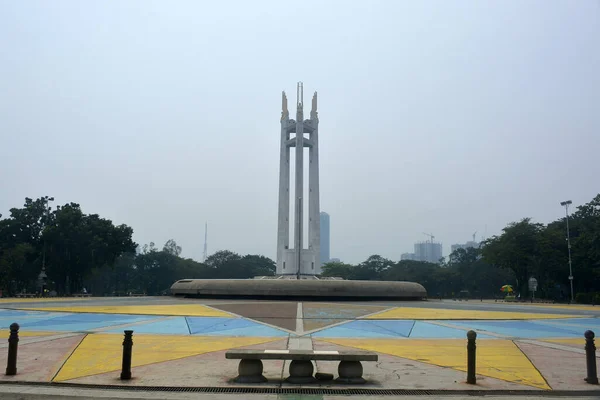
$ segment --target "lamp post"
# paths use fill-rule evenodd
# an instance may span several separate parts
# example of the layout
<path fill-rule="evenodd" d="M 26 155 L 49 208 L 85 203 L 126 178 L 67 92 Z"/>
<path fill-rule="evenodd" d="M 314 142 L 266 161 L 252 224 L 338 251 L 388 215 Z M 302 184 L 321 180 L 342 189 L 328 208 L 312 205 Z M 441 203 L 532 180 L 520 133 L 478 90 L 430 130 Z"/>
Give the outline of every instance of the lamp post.
<path fill-rule="evenodd" d="M 49 202 L 54 201 L 54 198 L 52 197 L 47 197 L 46 200 L 45 205 L 45 209 L 46 217 L 48 217 L 49 216 L 50 208 L 48 205 Z M 46 242 L 44 238 L 43 250 L 42 269 L 43 272 L 45 270 L 46 252 Z M 48 221 L 46 219 L 46 225 Z"/>
<path fill-rule="evenodd" d="M 574 303 L 573 280 L 572 266 L 571 255 L 570 234 L 569 229 L 569 219 L 568 208 L 572 203 L 571 199 L 560 203 L 560 205 L 565 207 L 566 216 L 567 232 L 568 257 L 569 269 L 569 276 L 571 295 L 571 303 Z"/>
<path fill-rule="evenodd" d="M 38 286 L 40 286 L 40 294 L 43 298 L 47 280 L 47 276 L 45 271 L 46 263 L 46 241 L 44 237 L 43 250 L 42 269 L 38 277 Z M 46 197 L 45 206 L 45 211 L 47 219 L 48 219 L 50 211 L 50 207 L 48 206 L 49 202 L 54 201 L 54 197 Z M 46 219 L 44 228 L 48 222 Z"/>
<path fill-rule="evenodd" d="M 40 287 L 40 296 L 44 298 L 44 292 L 47 285 L 47 275 L 43 266 L 42 269 L 39 275 L 38 276 L 38 287 Z"/>

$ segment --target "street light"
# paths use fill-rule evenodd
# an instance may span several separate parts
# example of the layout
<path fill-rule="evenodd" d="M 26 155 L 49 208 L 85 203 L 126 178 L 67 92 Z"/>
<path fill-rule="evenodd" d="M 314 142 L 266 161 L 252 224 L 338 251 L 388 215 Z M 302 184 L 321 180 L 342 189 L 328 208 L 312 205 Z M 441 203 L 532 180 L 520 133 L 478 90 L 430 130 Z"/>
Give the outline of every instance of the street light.
<path fill-rule="evenodd" d="M 568 208 L 572 203 L 571 199 L 560 203 L 560 205 L 565 207 L 566 216 L 567 232 L 568 255 L 569 269 L 569 276 L 571 295 L 571 303 L 574 303 L 573 280 L 572 266 L 571 255 L 570 234 L 569 229 L 569 221 Z"/>
<path fill-rule="evenodd" d="M 46 217 L 49 217 L 50 207 L 48 207 L 49 203 L 50 202 L 54 201 L 54 197 L 46 197 L 45 202 L 44 204 L 45 208 Z M 46 250 L 46 242 L 44 238 L 43 251 L 42 268 L 42 272 L 45 271 Z M 46 219 L 45 223 L 47 224 L 48 222 Z"/>
<path fill-rule="evenodd" d="M 43 297 L 45 293 L 44 292 L 46 288 L 47 284 L 47 275 L 44 268 L 42 268 L 42 270 L 38 276 L 38 287 L 40 287 L 40 296 Z"/>

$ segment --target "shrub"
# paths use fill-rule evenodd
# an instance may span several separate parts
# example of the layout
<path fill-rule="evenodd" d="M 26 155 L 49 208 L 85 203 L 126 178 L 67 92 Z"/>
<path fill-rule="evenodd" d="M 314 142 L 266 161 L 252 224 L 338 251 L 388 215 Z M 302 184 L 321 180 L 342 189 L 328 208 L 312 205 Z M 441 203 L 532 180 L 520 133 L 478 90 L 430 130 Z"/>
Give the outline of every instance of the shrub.
<path fill-rule="evenodd" d="M 585 293 L 577 293 L 575 297 L 576 302 L 580 304 L 600 304 L 600 292 L 587 292 Z"/>

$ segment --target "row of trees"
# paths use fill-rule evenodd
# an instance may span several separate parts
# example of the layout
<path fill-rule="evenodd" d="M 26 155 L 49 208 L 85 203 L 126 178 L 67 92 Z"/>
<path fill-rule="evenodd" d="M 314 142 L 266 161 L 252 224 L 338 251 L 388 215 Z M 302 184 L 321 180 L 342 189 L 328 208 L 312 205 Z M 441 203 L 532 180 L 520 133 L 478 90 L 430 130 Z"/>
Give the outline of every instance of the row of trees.
<path fill-rule="evenodd" d="M 144 293 L 150 295 L 156 295 L 167 294 L 172 283 L 182 278 L 199 279 L 247 279 L 256 276 L 270 276 L 275 274 L 275 265 L 274 261 L 266 257 L 258 255 L 248 255 L 242 256 L 230 251 L 219 251 L 208 257 L 205 262 L 201 263 L 189 258 L 180 258 L 181 248 L 171 238 L 160 251 L 153 243 L 145 245 L 139 254 L 131 253 L 123 253 L 112 266 L 107 265 L 91 274 L 85 283 L 92 293 L 98 295 L 124 295 L 128 293 Z"/>
<path fill-rule="evenodd" d="M 275 263 L 269 258 L 259 255 L 241 255 L 228 251 L 218 251 L 202 263 L 181 256 L 181 247 L 171 239 L 160 250 L 152 243 L 139 249 L 132 239 L 133 229 L 125 225 L 117 225 L 94 214 L 84 214 L 78 204 L 70 203 L 51 209 L 49 196 L 34 200 L 27 198 L 23 207 L 11 209 L 8 217 L 0 220 L 0 289 L 7 294 L 40 290 L 42 284 L 61 295 L 81 291 L 84 286 L 95 295 L 123 294 L 130 292 L 161 294 L 167 291 L 173 281 L 184 278 L 225 279 L 242 279 L 275 274 Z M 496 297 L 503 284 L 512 284 L 523 297 L 529 297 L 527 280 L 534 276 L 539 282 L 537 296 L 566 301 L 569 295 L 566 231 L 566 219 L 562 218 L 545 225 L 526 219 L 505 226 L 501 234 L 482 242 L 480 248 L 459 249 L 439 264 L 411 261 L 394 262 L 375 254 L 360 264 L 330 263 L 323 266 L 323 275 L 360 280 L 400 280 L 415 281 L 424 285 L 430 296 L 457 296 L 461 293 L 479 297 Z M 600 291 L 600 194 L 590 202 L 579 207 L 569 216 L 575 291 L 584 294 Z M 44 283 L 38 280 L 43 268 L 48 278 Z"/>
<path fill-rule="evenodd" d="M 371 256 L 365 262 L 355 265 L 340 263 L 328 263 L 323 268 L 323 275 L 362 280 L 400 280 L 415 281 L 424 285 L 430 296 L 457 296 L 461 293 L 479 297 L 496 297 L 502 284 L 511 284 L 524 299 L 529 297 L 528 279 L 534 277 L 538 282 L 536 296 L 561 301 L 570 298 L 567 240 L 567 222 L 565 217 L 545 225 L 533 222 L 528 218 L 507 225 L 500 234 L 481 243 L 479 248 L 459 249 L 439 264 L 414 261 L 393 262 L 378 255 Z M 574 291 L 580 299 L 596 297 L 600 301 L 600 294 L 588 295 L 600 291 L 600 194 L 591 201 L 579 207 L 569 218 L 574 282 Z"/>
<path fill-rule="evenodd" d="M 5 296 L 20 292 L 35 293 L 47 289 L 61 295 L 80 292 L 84 289 L 96 295 L 109 295 L 131 293 L 163 294 L 175 280 L 186 278 L 235 278 L 242 279 L 260 275 L 275 275 L 275 263 L 268 258 L 258 255 L 241 256 L 229 251 L 220 251 L 212 255 L 203 263 L 180 257 L 182 248 L 173 240 L 168 240 L 161 250 L 152 243 L 139 249 L 132 239 L 133 229 L 126 225 L 114 225 L 111 220 L 104 219 L 95 214 L 84 214 L 78 204 L 70 203 L 52 209 L 48 204 L 54 199 L 48 196 L 33 200 L 27 197 L 22 208 L 11 208 L 9 217 L 0 220 L 0 289 Z"/>
<path fill-rule="evenodd" d="M 541 296 L 550 297 L 569 297 L 569 281 L 567 227 L 566 217 L 547 224 L 534 223 L 528 218 L 510 224 L 502 230 L 502 234 L 493 237 L 482 243 L 482 258 L 493 265 L 511 270 L 514 274 L 516 287 L 524 295 L 528 295 L 528 279 L 533 276 L 539 281 L 538 291 Z M 574 292 L 581 294 L 600 291 L 600 193 L 591 202 L 577 207 L 574 213 L 569 216 L 569 226 L 574 282 Z"/>
<path fill-rule="evenodd" d="M 430 297 L 493 297 L 499 294 L 499 287 L 514 282 L 514 274 L 509 270 L 497 268 L 482 260 L 480 249 L 469 248 L 456 250 L 451 256 L 448 261 L 441 264 L 408 260 L 395 262 L 377 255 L 370 256 L 367 260 L 357 265 L 353 265 L 342 263 L 329 263 L 323 266 L 323 276 L 337 276 L 345 279 L 368 280 L 413 281 L 422 284 L 427 290 Z"/>
<path fill-rule="evenodd" d="M 107 265 L 112 265 L 123 252 L 135 250 L 135 244 L 132 240 L 133 229 L 125 225 L 116 226 L 109 220 L 101 218 L 96 214 L 84 214 L 78 204 L 68 203 L 52 210 L 48 203 L 54 199 L 46 196 L 35 200 L 27 198 L 22 208 L 11 208 L 9 217 L 0 220 L 0 288 L 9 293 L 39 289 L 51 283 L 55 290 L 62 293 L 70 293 L 81 287 L 85 278 L 94 271 Z M 43 282 L 41 272 L 43 267 L 50 281 Z"/>

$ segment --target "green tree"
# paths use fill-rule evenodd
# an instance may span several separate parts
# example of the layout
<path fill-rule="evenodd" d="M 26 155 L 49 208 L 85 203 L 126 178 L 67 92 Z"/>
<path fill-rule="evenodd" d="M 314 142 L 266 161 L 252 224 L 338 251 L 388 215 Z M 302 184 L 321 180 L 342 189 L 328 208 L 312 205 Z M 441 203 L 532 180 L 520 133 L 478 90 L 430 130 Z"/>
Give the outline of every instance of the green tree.
<path fill-rule="evenodd" d="M 485 261 L 495 266 L 512 270 L 515 276 L 516 284 L 519 293 L 526 297 L 528 290 L 528 280 L 532 271 L 533 273 L 540 264 L 535 261 L 540 255 L 539 236 L 543 228 L 543 224 L 533 223 L 528 217 L 518 222 L 512 223 L 505 227 L 502 234 L 491 238 L 484 242 L 482 254 Z"/>
<path fill-rule="evenodd" d="M 570 229 L 572 248 L 572 258 L 574 281 L 576 291 L 587 292 L 600 290 L 600 193 L 588 203 L 577 207 L 576 211 L 570 217 Z M 562 255 L 563 265 L 567 265 L 567 252 L 565 246 L 561 249 Z M 566 219 L 562 218 L 560 221 L 563 227 L 564 236 L 566 236 Z M 564 276 L 565 266 L 562 269 L 562 276 Z"/>
<path fill-rule="evenodd" d="M 163 251 L 178 257 L 180 256 L 182 249 L 180 246 L 178 246 L 174 239 L 169 239 L 165 244 L 163 248 Z"/>
<path fill-rule="evenodd" d="M 11 208 L 9 217 L 0 221 L 0 286 L 7 288 L 9 292 L 24 290 L 30 291 L 35 290 L 37 275 L 41 269 L 43 254 L 42 233 L 46 225 L 51 223 L 48 204 L 53 198 L 46 196 L 35 200 L 26 197 L 23 208 Z"/>
<path fill-rule="evenodd" d="M 221 279 L 236 277 L 238 277 L 242 271 L 239 262 L 242 258 L 239 254 L 225 250 L 221 250 L 211 255 L 206 259 L 205 264 L 211 269 L 213 273 L 211 277 Z"/>
<path fill-rule="evenodd" d="M 162 251 L 153 251 L 145 254 L 141 254 L 136 257 L 135 263 L 134 274 L 136 281 L 130 283 L 130 291 L 143 292 L 149 295 L 159 295 L 168 290 L 174 281 L 188 277 L 180 275 L 180 258 L 168 252 Z"/>
<path fill-rule="evenodd" d="M 339 277 L 345 279 L 352 279 L 354 273 L 355 267 L 353 265 L 340 262 L 330 262 L 322 265 L 322 276 L 327 277 Z"/>
<path fill-rule="evenodd" d="M 58 291 L 69 293 L 81 290 L 84 278 L 94 269 L 113 264 L 122 253 L 135 251 L 136 244 L 132 240 L 133 229 L 125 225 L 114 226 L 110 220 L 100 218 L 97 214 L 85 215 L 78 204 L 69 203 L 54 210 L 53 217 L 54 223 L 44 229 L 43 236 L 47 246 L 47 258 L 48 274 L 51 279 L 55 280 Z"/>
<path fill-rule="evenodd" d="M 20 243 L 4 249 L 0 254 L 0 288 L 7 288 L 11 292 L 15 292 L 19 288 L 28 288 L 33 282 L 34 277 L 39 271 L 35 263 L 31 262 L 35 257 L 35 249 L 31 244 L 25 243 Z"/>
<path fill-rule="evenodd" d="M 257 276 L 271 276 L 275 275 L 276 269 L 276 263 L 271 259 L 267 257 L 259 255 L 246 255 L 240 260 L 240 264 L 242 265 L 244 269 L 248 270 L 251 276 L 248 276 L 249 278 Z"/>
<path fill-rule="evenodd" d="M 382 257 L 379 255 L 372 255 L 366 260 L 362 263 L 357 266 L 354 270 L 353 279 L 362 280 L 378 280 L 383 272 L 388 268 L 394 264 L 392 261 Z"/>

